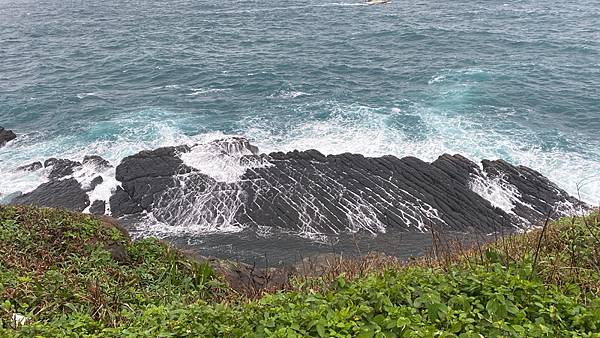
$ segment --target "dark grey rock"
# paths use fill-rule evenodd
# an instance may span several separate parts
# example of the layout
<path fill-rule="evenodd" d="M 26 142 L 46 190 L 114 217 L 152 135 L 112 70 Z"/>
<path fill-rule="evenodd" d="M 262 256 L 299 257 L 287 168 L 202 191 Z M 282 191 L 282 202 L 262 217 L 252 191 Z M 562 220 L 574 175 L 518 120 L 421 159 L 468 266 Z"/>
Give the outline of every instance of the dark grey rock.
<path fill-rule="evenodd" d="M 116 179 L 122 182 L 128 182 L 139 178 L 158 177 L 167 177 L 192 171 L 192 169 L 184 165 L 182 161 L 176 154 L 189 151 L 189 147 L 185 146 L 179 147 L 169 147 L 161 148 L 151 151 L 143 151 L 135 155 L 124 158 L 116 170 Z"/>
<path fill-rule="evenodd" d="M 17 167 L 17 170 L 20 171 L 36 171 L 42 168 L 44 168 L 43 167 L 42 163 L 38 161 L 39 162 L 34 162 L 29 164 Z"/>
<path fill-rule="evenodd" d="M 482 167 L 462 156 L 445 154 L 430 164 L 413 157 L 398 158 L 391 156 L 372 158 L 350 153 L 326 156 L 315 150 L 254 155 L 258 150 L 243 139 L 227 139 L 210 143 L 217 154 L 242 156 L 240 162 L 250 167 L 236 183 L 219 182 L 184 164 L 178 155 L 191 150 L 186 146 L 161 148 L 127 157 L 116 167 L 116 177 L 121 183 L 109 200 L 112 216 L 138 215 L 144 211 L 151 212 L 160 221 L 176 225 L 206 222 L 278 227 L 301 232 L 337 233 L 347 231 L 381 232 L 386 228 L 392 227 L 407 231 L 426 231 L 431 229 L 488 232 L 517 227 L 525 228 L 540 221 L 551 211 L 564 210 L 565 205 L 577 208 L 588 208 L 585 204 L 570 196 L 539 173 L 527 167 L 515 166 L 501 160 L 482 162 Z M 44 165 L 51 168 L 52 181 L 40 186 L 34 192 L 14 198 L 13 203 L 21 203 L 63 207 L 82 211 L 90 202 L 79 184 L 73 179 L 56 181 L 71 173 L 81 163 L 63 159 L 48 159 Z M 512 210 L 501 210 L 470 189 L 474 179 L 501 179 L 514 188 L 519 198 Z M 107 208 L 104 201 L 94 201 L 89 212 L 103 215 Z M 108 165 L 102 158 L 89 156 L 83 162 L 103 166 Z M 88 190 L 102 183 L 102 176 L 93 179 Z M 266 166 L 251 167 L 252 163 L 266 163 Z M 565 214 L 556 211 L 553 218 Z"/>
<path fill-rule="evenodd" d="M 242 187 L 251 203 L 245 203 L 240 209 L 238 217 L 244 223 L 274 226 L 299 230 L 306 229 L 323 232 L 338 232 L 350 229 L 378 232 L 385 227 L 396 227 L 410 231 L 419 230 L 424 231 L 434 227 L 447 230 L 462 230 L 475 228 L 487 231 L 511 224 L 510 217 L 503 211 L 494 207 L 459 181 L 436 167 L 413 157 L 399 159 L 393 156 L 370 158 L 355 154 L 345 154 L 324 156 L 316 151 L 312 150 L 304 152 L 276 153 L 270 154 L 272 165 L 248 170 L 242 178 L 242 182 L 253 182 Z"/>
<path fill-rule="evenodd" d="M 112 166 L 109 161 L 108 161 L 101 157 L 97 155 L 89 155 L 85 156 L 82 162 L 82 164 L 86 165 L 87 164 L 91 164 L 95 166 L 100 169 L 102 169 L 111 168 Z"/>
<path fill-rule="evenodd" d="M 104 215 L 106 210 L 106 206 L 104 201 L 100 200 L 95 200 L 91 205 L 89 211 L 91 214 L 98 215 Z"/>
<path fill-rule="evenodd" d="M 21 191 L 17 191 L 7 195 L 1 195 L 0 193 L 0 204 L 9 204 L 11 201 L 20 196 L 22 196 L 22 192 Z"/>
<path fill-rule="evenodd" d="M 454 155 L 444 154 L 432 163 L 432 165 L 443 171 L 451 177 L 461 183 L 467 185 L 474 175 L 481 175 L 481 169 L 473 162 L 459 154 Z"/>
<path fill-rule="evenodd" d="M 102 184 L 104 180 L 103 179 L 101 176 L 97 176 L 90 182 L 89 189 L 88 187 L 87 191 L 93 191 L 98 185 Z"/>
<path fill-rule="evenodd" d="M 13 131 L 5 129 L 2 127 L 0 127 L 0 147 L 4 146 L 7 142 L 14 140 L 17 136 L 16 135 Z"/>
<path fill-rule="evenodd" d="M 122 182 L 122 189 L 117 191 L 110 200 L 112 216 L 119 217 L 123 215 L 130 214 L 132 210 L 137 210 L 136 212 L 143 210 L 149 211 L 153 203 L 166 191 L 177 186 L 178 182 L 173 177 L 177 175 L 190 173 L 196 170 L 183 164 L 182 160 L 177 156 L 179 153 L 189 151 L 189 147 L 168 147 L 150 151 L 144 151 L 132 156 L 126 157 L 116 169 L 116 178 Z"/>
<path fill-rule="evenodd" d="M 247 139 L 238 137 L 225 138 L 227 139 L 216 140 L 209 143 L 209 145 L 216 147 L 224 154 L 230 154 L 243 153 L 247 151 L 254 155 L 258 155 L 259 149 L 255 146 L 250 143 Z"/>
<path fill-rule="evenodd" d="M 120 187 L 118 187 L 109 200 L 111 208 L 111 215 L 114 217 L 121 217 L 127 215 L 133 215 L 142 212 L 143 210 L 139 204 L 135 203 L 127 193 Z"/>
<path fill-rule="evenodd" d="M 89 198 L 79 183 L 75 179 L 71 179 L 50 181 L 41 185 L 31 192 L 15 198 L 11 201 L 11 204 L 16 204 L 35 205 L 45 207 L 63 208 L 75 211 L 83 211 L 90 203 Z"/>
<path fill-rule="evenodd" d="M 73 174 L 75 169 L 81 166 L 81 163 L 79 162 L 66 159 L 62 159 L 50 158 L 43 163 L 45 168 L 51 167 L 48 177 L 52 180 L 59 179 Z"/>
<path fill-rule="evenodd" d="M 550 215 L 554 218 L 568 214 L 572 210 L 581 210 L 589 208 L 586 204 L 573 197 L 538 172 L 525 166 L 515 166 L 502 160 L 489 161 L 484 159 L 482 162 L 484 172 L 491 178 L 499 178 L 510 184 L 516 188 L 519 194 L 519 198 L 513 211 L 517 216 L 525 219 L 532 220 L 541 221 Z"/>

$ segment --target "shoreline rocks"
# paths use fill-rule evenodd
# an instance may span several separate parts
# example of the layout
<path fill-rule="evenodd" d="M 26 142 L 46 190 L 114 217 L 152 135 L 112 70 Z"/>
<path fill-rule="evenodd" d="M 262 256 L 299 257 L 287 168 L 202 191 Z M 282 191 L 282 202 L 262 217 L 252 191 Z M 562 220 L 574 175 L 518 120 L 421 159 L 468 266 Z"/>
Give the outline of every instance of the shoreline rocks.
<path fill-rule="evenodd" d="M 3 127 L 0 127 L 0 147 L 4 146 L 7 143 L 17 138 L 17 135 L 11 130 L 4 129 Z"/>
<path fill-rule="evenodd" d="M 31 192 L 17 197 L 12 200 L 10 204 L 15 204 L 34 205 L 43 207 L 62 208 L 82 212 L 90 203 L 87 194 L 83 191 L 79 182 L 73 178 L 62 180 L 53 180 L 41 185 Z"/>
<path fill-rule="evenodd" d="M 219 161 L 225 157 L 242 174 L 234 181 L 222 181 L 185 164 L 181 157 L 194 156 L 194 149 L 199 145 L 170 147 L 143 151 L 123 159 L 116 169 L 116 178 L 120 183 L 108 201 L 93 201 L 90 212 L 102 215 L 109 207 L 113 218 L 149 212 L 159 221 L 178 226 L 205 224 L 215 229 L 235 225 L 247 227 L 276 227 L 296 232 L 332 234 L 361 231 L 383 233 L 388 228 L 421 232 L 437 229 L 446 231 L 479 232 L 511 231 L 528 228 L 540 222 L 550 214 L 554 218 L 588 208 L 586 204 L 569 195 L 541 174 L 527 167 L 513 165 L 501 160 L 485 160 L 479 165 L 460 155 L 444 154 L 430 164 L 414 157 L 398 158 L 394 156 L 368 157 L 358 154 L 324 155 L 315 150 L 259 154 L 258 149 L 242 137 L 211 142 L 202 146 L 215 152 L 215 157 L 202 157 L 202 161 Z M 81 185 L 72 179 L 64 180 L 79 166 L 92 164 L 102 168 L 111 167 L 110 163 L 97 156 L 86 156 L 82 162 L 54 159 L 47 160 L 43 165 L 50 168 L 50 182 L 12 202 L 47 206 L 60 205 L 73 210 L 82 210 L 91 204 Z M 505 203 L 496 206 L 486 190 L 497 183 Z M 93 180 L 87 192 L 103 182 L 100 177 Z"/>

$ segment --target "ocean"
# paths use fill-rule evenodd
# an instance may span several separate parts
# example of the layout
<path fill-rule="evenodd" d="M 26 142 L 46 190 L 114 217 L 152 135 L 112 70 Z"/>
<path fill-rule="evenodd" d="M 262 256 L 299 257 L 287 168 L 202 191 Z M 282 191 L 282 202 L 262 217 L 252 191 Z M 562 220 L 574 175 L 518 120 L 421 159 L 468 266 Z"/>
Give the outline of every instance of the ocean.
<path fill-rule="evenodd" d="M 125 156 L 161 146 L 198 143 L 233 135 L 245 136 L 263 152 L 316 149 L 328 155 L 349 152 L 372 156 L 391 154 L 399 157 L 411 155 L 430 162 L 443 153 L 459 153 L 473 160 L 500 158 L 536 169 L 569 192 L 594 205 L 600 204 L 600 1 L 549 2 L 538 0 L 514 1 L 400 1 L 374 6 L 357 1 L 204 1 L 62 1 L 0 0 L 0 126 L 14 130 L 20 137 L 0 150 L 0 199 L 17 191 L 28 192 L 45 180 L 41 173 L 14 173 L 17 166 L 52 157 L 80 160 L 85 155 L 98 154 L 116 164 Z"/>

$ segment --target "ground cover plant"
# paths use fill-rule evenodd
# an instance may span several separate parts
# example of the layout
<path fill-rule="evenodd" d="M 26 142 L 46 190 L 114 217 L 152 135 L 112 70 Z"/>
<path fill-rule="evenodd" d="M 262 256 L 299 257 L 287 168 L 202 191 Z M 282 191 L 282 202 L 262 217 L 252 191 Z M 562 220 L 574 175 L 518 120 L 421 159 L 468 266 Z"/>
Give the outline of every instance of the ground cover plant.
<path fill-rule="evenodd" d="M 57 337 L 70 336 L 111 337 L 462 337 L 600 337 L 600 252 L 600 221 L 597 215 L 560 220 L 526 234 L 502 237 L 490 243 L 466 249 L 457 244 L 432 257 L 405 263 L 388 258 L 339 261 L 320 277 L 295 276 L 281 289 L 250 297 L 235 291 L 207 263 L 199 262 L 156 240 L 131 241 L 116 226 L 90 216 L 49 209 L 0 206 L 0 337 Z M 17 324 L 15 314 L 22 315 L 24 319 Z"/>

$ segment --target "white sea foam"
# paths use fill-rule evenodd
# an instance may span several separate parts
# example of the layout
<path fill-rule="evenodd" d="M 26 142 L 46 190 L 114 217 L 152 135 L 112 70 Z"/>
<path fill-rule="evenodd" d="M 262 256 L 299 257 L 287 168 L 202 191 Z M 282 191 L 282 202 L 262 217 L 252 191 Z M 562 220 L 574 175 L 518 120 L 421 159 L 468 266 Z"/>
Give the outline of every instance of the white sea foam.
<path fill-rule="evenodd" d="M 77 168 L 71 176 L 79 182 L 84 190 L 88 190 L 91 186 L 92 180 L 98 177 L 102 177 L 102 183 L 99 184 L 87 193 L 91 204 L 92 203 L 97 200 L 106 202 L 105 203 L 106 208 L 105 213 L 110 215 L 110 206 L 109 201 L 110 197 L 120 184 L 121 183 L 115 179 L 115 167 L 103 168 L 99 167 L 91 163 L 87 163 L 78 168 Z M 84 212 L 90 211 L 88 206 Z"/>
<path fill-rule="evenodd" d="M 481 175 L 475 176 L 469 183 L 471 191 L 472 190 L 488 201 L 494 206 L 499 208 L 509 214 L 515 215 L 513 210 L 518 202 L 520 201 L 521 195 L 515 186 L 507 182 L 504 178 L 500 177 L 489 178 L 482 171 Z"/>
<path fill-rule="evenodd" d="M 94 92 L 87 92 L 85 93 L 80 93 L 76 95 L 78 99 L 82 99 L 88 97 L 98 97 L 98 94 Z"/>
<path fill-rule="evenodd" d="M 241 161 L 242 157 L 253 154 L 251 150 L 242 146 L 235 138 L 227 138 L 214 142 L 210 142 L 193 146 L 190 151 L 179 155 L 185 164 L 196 169 L 220 182 L 225 182 L 229 183 L 238 181 L 248 168 L 267 165 L 268 163 L 261 160 L 251 160 Z"/>
<path fill-rule="evenodd" d="M 274 98 L 289 99 L 293 99 L 298 97 L 307 96 L 311 96 L 312 94 L 300 91 L 289 91 L 284 90 L 280 91 L 275 94 L 270 95 L 270 97 Z"/>
<path fill-rule="evenodd" d="M 191 88 L 190 91 L 193 92 L 186 95 L 191 96 L 195 96 L 208 94 L 213 93 L 219 93 L 228 91 L 231 89 L 219 88 Z"/>

